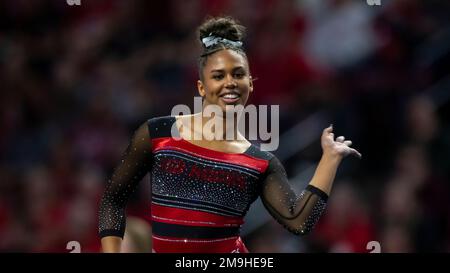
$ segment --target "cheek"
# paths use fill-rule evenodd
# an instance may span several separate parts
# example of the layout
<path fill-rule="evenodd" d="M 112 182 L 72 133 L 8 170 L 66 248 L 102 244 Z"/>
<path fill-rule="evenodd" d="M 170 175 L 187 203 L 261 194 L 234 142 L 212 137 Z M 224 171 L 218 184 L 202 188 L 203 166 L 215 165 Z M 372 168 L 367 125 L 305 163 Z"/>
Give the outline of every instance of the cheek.
<path fill-rule="evenodd" d="M 249 93 L 251 89 L 251 85 L 249 81 L 246 81 L 242 83 L 240 87 L 240 89 L 244 91 L 245 89 L 246 93 Z"/>
<path fill-rule="evenodd" d="M 213 97 L 211 96 L 216 96 L 221 89 L 219 84 L 209 82 L 204 88 L 204 89 L 206 96 Z"/>

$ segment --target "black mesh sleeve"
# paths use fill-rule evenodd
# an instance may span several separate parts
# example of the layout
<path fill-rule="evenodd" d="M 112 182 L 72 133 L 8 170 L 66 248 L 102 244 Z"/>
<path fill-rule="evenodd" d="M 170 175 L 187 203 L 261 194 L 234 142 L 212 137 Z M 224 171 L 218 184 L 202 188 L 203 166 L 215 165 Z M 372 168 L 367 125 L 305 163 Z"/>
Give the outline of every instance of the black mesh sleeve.
<path fill-rule="evenodd" d="M 107 185 L 99 206 L 99 235 L 101 238 L 107 236 L 117 236 L 123 238 L 126 222 L 125 210 L 127 202 L 130 196 L 135 190 L 139 183 L 149 170 L 151 166 L 151 144 L 147 122 L 136 130 L 123 156 L 121 161 L 115 169 L 110 179 L 108 180 Z"/>
<path fill-rule="evenodd" d="M 304 235 L 310 232 L 320 217 L 325 208 L 328 197 L 328 195 L 321 190 L 311 185 L 309 185 L 297 196 L 290 186 L 284 168 L 279 160 L 274 156 L 270 161 L 266 175 L 262 183 L 261 194 L 261 198 L 264 205 L 271 215 L 288 230 L 293 233 L 299 235 Z"/>

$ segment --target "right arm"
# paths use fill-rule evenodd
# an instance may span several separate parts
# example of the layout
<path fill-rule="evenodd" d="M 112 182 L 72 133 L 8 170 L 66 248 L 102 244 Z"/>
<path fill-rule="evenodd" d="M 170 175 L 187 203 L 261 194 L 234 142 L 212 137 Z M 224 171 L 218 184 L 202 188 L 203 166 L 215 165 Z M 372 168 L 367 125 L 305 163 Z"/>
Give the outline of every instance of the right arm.
<path fill-rule="evenodd" d="M 126 218 L 125 211 L 127 202 L 130 196 L 135 190 L 142 179 L 150 169 L 151 165 L 151 142 L 147 122 L 144 122 L 136 131 L 123 156 L 121 161 L 114 171 L 108 182 L 99 207 L 99 235 L 101 239 L 101 243 L 103 252 L 120 252 L 126 224 Z"/>

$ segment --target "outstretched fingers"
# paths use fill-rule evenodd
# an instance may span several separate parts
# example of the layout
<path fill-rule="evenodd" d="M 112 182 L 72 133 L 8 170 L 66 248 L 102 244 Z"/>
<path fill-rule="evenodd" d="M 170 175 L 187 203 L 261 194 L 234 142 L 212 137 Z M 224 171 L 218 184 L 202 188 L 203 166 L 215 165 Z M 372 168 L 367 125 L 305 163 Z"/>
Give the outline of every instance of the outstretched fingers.
<path fill-rule="evenodd" d="M 332 143 L 334 142 L 341 143 L 335 146 L 340 146 L 340 150 L 345 154 L 350 154 L 355 156 L 361 159 L 362 157 L 361 153 L 359 152 L 355 149 L 349 147 L 353 144 L 351 140 L 345 140 L 345 136 L 340 136 L 335 139 L 337 140 L 334 140 L 333 125 L 330 125 L 330 126 L 324 129 L 323 132 L 322 136 L 322 140 L 323 142 L 326 138 L 327 143 Z M 342 145 L 343 145 L 347 146 L 343 149 Z"/>
<path fill-rule="evenodd" d="M 345 144 L 347 146 L 351 146 L 352 145 L 352 141 L 348 140 L 344 141 L 343 144 Z"/>
<path fill-rule="evenodd" d="M 342 143 L 344 142 L 345 138 L 344 136 L 340 136 L 336 138 L 336 141 Z"/>
<path fill-rule="evenodd" d="M 359 153 L 356 149 L 352 148 L 350 148 L 350 154 L 351 154 L 359 158 L 360 160 L 362 157 L 361 153 Z"/>

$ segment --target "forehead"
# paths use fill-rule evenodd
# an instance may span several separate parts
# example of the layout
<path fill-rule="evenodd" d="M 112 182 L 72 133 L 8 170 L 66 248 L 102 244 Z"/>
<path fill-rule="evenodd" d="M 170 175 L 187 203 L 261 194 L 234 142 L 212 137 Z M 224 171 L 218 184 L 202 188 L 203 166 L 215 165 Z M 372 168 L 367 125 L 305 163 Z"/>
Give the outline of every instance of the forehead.
<path fill-rule="evenodd" d="M 209 70 L 220 69 L 232 69 L 236 67 L 241 67 L 248 68 L 248 63 L 245 57 L 239 53 L 233 50 L 229 49 L 224 49 L 226 50 L 221 50 L 209 56 L 206 63 L 205 68 Z"/>

